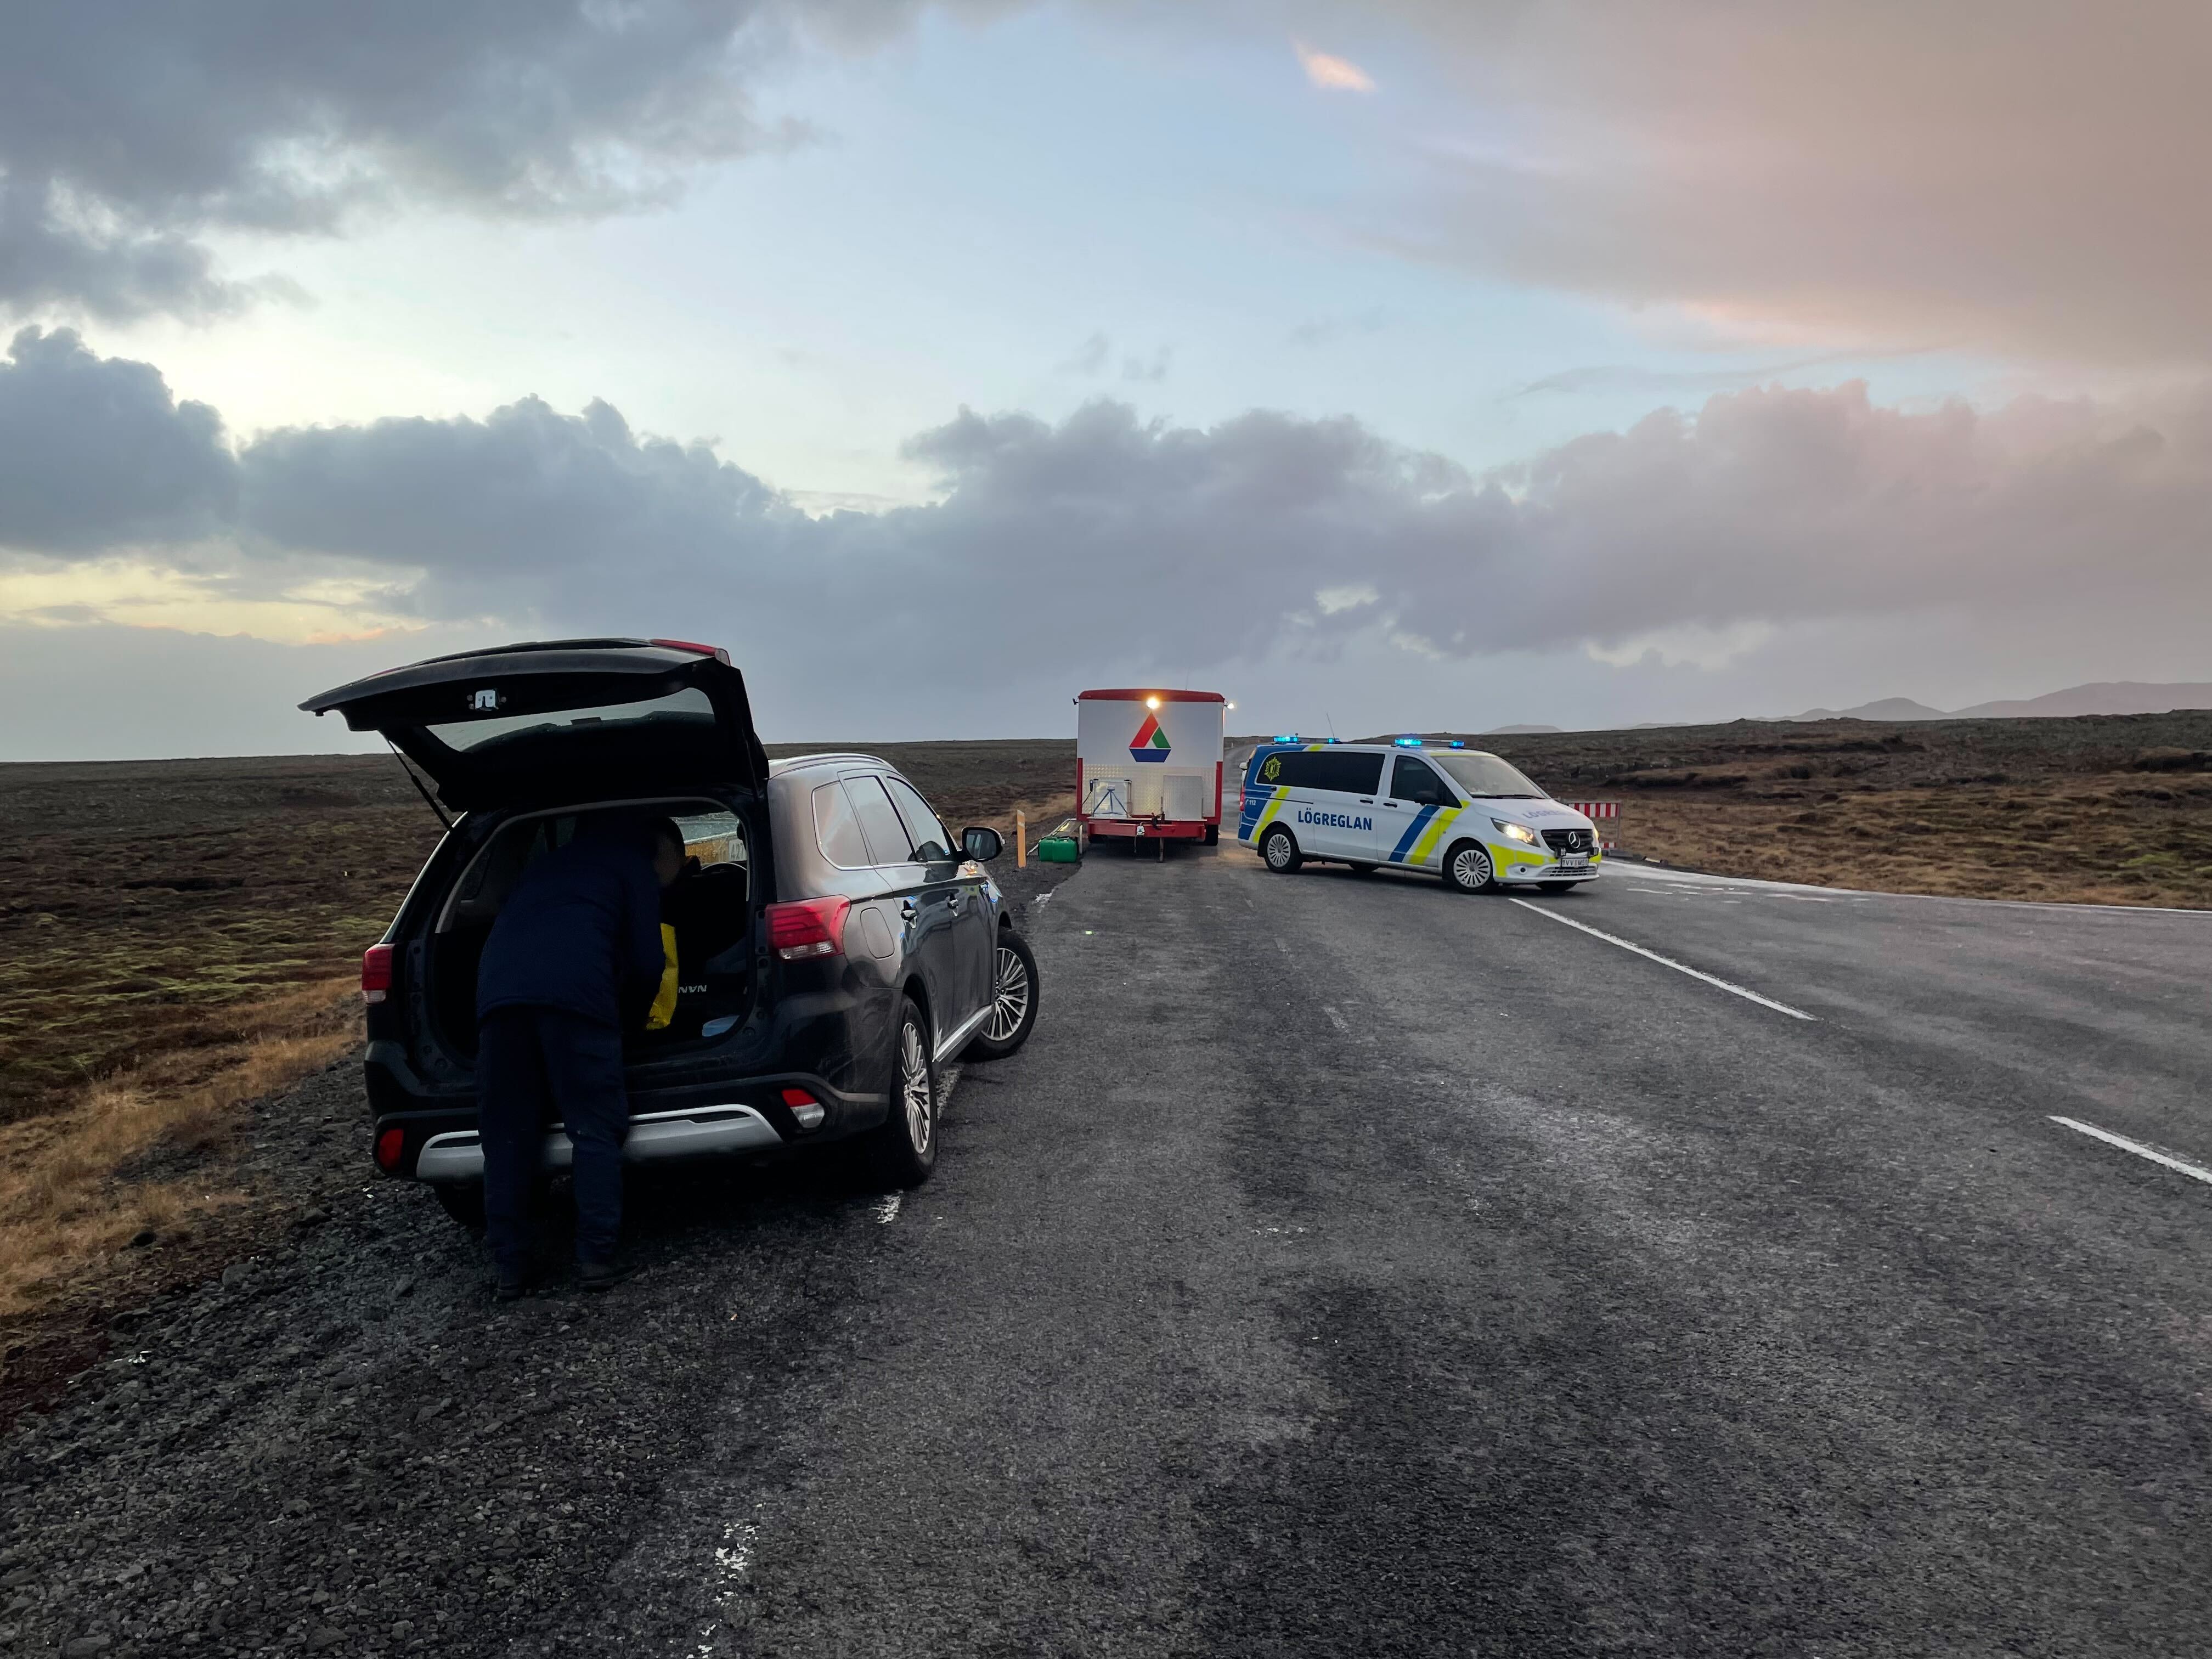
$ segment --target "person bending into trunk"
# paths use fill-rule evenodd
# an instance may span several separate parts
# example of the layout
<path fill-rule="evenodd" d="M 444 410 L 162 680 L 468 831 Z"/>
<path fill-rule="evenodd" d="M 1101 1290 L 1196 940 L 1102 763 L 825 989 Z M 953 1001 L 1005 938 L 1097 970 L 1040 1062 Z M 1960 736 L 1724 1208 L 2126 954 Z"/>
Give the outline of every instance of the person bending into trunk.
<path fill-rule="evenodd" d="M 504 1301 L 520 1297 L 529 1285 L 533 1242 L 529 1211 L 547 1120 L 559 1119 L 572 1143 L 577 1275 L 583 1289 L 605 1290 L 629 1275 L 614 1260 L 622 1210 L 622 1151 L 629 1127 L 621 1032 L 641 1021 L 663 977 L 665 959 L 659 920 L 661 893 L 684 868 L 684 844 L 678 827 L 667 819 L 586 818 L 568 843 L 531 864 L 501 907 L 482 954 L 477 982 L 479 1131 L 483 1157 L 487 1234 L 496 1266 L 495 1295 Z"/>

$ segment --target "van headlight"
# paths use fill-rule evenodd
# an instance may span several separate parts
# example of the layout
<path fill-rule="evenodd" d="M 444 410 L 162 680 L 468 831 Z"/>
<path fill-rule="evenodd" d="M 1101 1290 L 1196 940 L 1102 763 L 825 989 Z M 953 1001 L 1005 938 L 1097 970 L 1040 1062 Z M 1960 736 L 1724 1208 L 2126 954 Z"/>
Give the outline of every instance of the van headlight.
<path fill-rule="evenodd" d="M 1497 830 L 1509 840 L 1528 845 L 1537 844 L 1540 837 L 1537 832 L 1523 825 L 1493 817 L 1492 822 Z"/>

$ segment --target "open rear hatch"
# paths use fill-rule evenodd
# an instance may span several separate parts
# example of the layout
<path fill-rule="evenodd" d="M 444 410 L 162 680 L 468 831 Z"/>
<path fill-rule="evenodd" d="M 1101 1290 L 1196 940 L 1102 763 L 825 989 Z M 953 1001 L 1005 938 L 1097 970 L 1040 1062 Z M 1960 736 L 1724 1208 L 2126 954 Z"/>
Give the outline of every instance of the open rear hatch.
<path fill-rule="evenodd" d="M 446 805 L 459 811 L 741 787 L 758 789 L 769 773 L 741 673 L 714 647 L 672 641 L 593 639 L 526 643 L 440 658 L 376 674 L 308 699 L 300 708 L 318 715 L 338 711 L 352 730 L 379 732 L 428 775 Z"/>

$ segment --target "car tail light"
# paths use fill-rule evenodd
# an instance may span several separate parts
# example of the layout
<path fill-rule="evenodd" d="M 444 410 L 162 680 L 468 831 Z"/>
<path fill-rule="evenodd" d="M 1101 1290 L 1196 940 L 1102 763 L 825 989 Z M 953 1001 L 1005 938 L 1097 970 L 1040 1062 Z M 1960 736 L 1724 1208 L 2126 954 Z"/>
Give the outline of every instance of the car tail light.
<path fill-rule="evenodd" d="M 783 1104 L 792 1109 L 795 1119 L 801 1130 L 813 1130 L 823 1122 L 826 1115 L 826 1108 L 806 1090 L 799 1087 L 785 1087 L 780 1091 Z"/>
<path fill-rule="evenodd" d="M 766 913 L 769 942 L 779 958 L 788 961 L 843 954 L 842 937 L 851 901 L 841 896 L 769 905 Z"/>
<path fill-rule="evenodd" d="M 365 951 L 362 959 L 361 988 L 364 1003 L 373 1005 L 385 1002 L 392 982 L 394 949 L 390 944 L 378 944 Z"/>
<path fill-rule="evenodd" d="M 697 642 L 672 639 L 653 639 L 648 642 L 656 647 L 689 651 L 712 657 L 726 665 L 731 660 L 726 648 Z"/>
<path fill-rule="evenodd" d="M 389 1173 L 397 1170 L 402 1158 L 404 1143 L 404 1130 L 398 1126 L 384 1129 L 376 1139 L 374 1152 L 376 1164 L 381 1170 Z"/>

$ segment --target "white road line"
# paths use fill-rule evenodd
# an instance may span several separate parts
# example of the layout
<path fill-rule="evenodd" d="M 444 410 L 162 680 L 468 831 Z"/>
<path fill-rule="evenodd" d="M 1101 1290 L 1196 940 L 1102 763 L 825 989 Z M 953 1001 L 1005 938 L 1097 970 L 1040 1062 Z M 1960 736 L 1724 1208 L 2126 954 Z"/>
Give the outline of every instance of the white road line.
<path fill-rule="evenodd" d="M 2052 1115 L 2051 1120 L 2084 1134 L 2206 1183 L 2212 1184 L 2212 1170 L 2179 1160 L 2146 1146 L 2085 1122 L 2063 1116 Z"/>
<path fill-rule="evenodd" d="M 1747 1000 L 1802 1021 L 1818 1023 L 1815 1017 L 1667 957 L 1638 945 L 1581 923 L 1538 904 L 1514 897 L 1509 902 L 1550 920 L 1580 931 Z"/>

